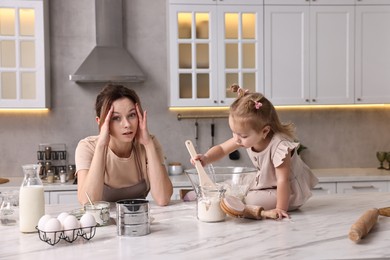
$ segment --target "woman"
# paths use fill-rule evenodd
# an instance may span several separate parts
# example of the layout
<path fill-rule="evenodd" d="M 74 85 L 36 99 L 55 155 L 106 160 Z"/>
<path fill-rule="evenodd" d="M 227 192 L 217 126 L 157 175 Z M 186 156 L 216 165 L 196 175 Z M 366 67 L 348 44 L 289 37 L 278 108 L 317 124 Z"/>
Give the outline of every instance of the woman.
<path fill-rule="evenodd" d="M 96 118 L 100 131 L 99 135 L 88 137 L 80 141 L 76 149 L 76 170 L 78 181 L 78 198 L 80 203 L 84 204 L 88 201 L 87 194 L 93 202 L 101 200 L 113 202 L 122 199 L 145 198 L 150 190 L 156 204 L 163 206 L 169 203 L 173 190 L 172 185 L 163 162 L 163 155 L 161 146 L 155 137 L 149 134 L 147 127 L 147 112 L 143 112 L 138 95 L 132 90 L 120 85 L 113 85 L 109 84 L 97 96 L 95 107 L 96 111 Z"/>

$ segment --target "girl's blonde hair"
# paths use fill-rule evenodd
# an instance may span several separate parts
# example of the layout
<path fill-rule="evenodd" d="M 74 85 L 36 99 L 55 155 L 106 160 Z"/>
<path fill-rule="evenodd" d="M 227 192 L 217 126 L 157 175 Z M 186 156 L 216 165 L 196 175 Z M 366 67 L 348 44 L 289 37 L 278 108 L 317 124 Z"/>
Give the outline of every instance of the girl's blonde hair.
<path fill-rule="evenodd" d="M 263 94 L 259 93 L 251 93 L 247 90 L 242 88 L 236 84 L 235 84 L 230 87 L 232 92 L 237 92 L 238 96 L 236 100 L 231 104 L 230 109 L 230 117 L 234 120 L 247 126 L 259 132 L 266 126 L 270 126 L 270 132 L 272 135 L 276 133 L 281 133 L 295 141 L 295 126 L 291 123 L 284 124 L 280 122 L 278 115 L 273 105 Z"/>

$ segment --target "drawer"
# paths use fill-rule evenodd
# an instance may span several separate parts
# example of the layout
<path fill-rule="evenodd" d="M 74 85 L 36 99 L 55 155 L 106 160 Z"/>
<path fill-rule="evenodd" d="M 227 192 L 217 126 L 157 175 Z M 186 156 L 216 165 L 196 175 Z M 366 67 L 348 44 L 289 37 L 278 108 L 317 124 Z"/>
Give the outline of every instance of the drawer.
<path fill-rule="evenodd" d="M 365 181 L 363 182 L 341 182 L 337 183 L 337 193 L 346 193 L 367 192 L 387 192 L 388 190 L 388 183 L 385 181 L 374 181 L 368 182 L 370 181 Z"/>
<path fill-rule="evenodd" d="M 77 191 L 51 191 L 49 194 L 50 200 L 50 204 L 74 204 L 78 203 Z"/>
<path fill-rule="evenodd" d="M 327 183 L 318 183 L 312 190 L 313 195 L 320 195 L 335 194 L 337 190 L 336 187 L 336 183 L 334 182 L 331 182 Z"/>

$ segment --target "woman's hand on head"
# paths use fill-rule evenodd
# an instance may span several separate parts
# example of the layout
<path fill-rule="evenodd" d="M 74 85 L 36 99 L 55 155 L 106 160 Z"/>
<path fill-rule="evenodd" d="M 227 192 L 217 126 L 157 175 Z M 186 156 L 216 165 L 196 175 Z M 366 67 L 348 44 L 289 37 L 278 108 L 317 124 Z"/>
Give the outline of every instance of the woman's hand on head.
<path fill-rule="evenodd" d="M 147 113 L 145 110 L 142 115 L 138 104 L 136 104 L 136 108 L 138 119 L 138 126 L 137 135 L 136 137 L 139 143 L 145 145 L 147 145 L 151 140 L 151 138 L 147 128 Z"/>
<path fill-rule="evenodd" d="M 103 123 L 101 122 L 98 123 L 101 124 L 100 129 L 99 140 L 102 144 L 107 146 L 109 145 L 110 137 L 110 123 L 112 115 L 114 108 L 115 107 L 111 106 L 110 110 L 109 110 Z"/>

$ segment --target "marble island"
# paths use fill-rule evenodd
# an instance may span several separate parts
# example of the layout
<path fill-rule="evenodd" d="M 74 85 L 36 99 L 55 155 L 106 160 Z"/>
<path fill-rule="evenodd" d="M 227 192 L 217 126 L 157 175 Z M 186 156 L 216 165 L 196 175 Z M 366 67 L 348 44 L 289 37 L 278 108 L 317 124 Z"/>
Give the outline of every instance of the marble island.
<path fill-rule="evenodd" d="M 324 169 L 312 169 L 313 173 L 318 177 L 320 182 L 337 182 L 360 181 L 390 181 L 390 170 L 381 170 L 374 168 L 326 168 Z M 73 180 L 65 183 L 60 183 L 58 180 L 54 183 L 44 183 L 45 191 L 73 191 L 77 190 L 77 185 L 73 184 Z M 185 174 L 170 176 L 174 187 L 191 187 L 191 183 Z M 10 181 L 6 183 L 0 185 L 0 192 L 3 190 L 19 188 L 22 182 L 23 177 L 7 177 Z"/>
<path fill-rule="evenodd" d="M 79 259 L 236 259 L 347 259 L 390 258 L 388 247 L 390 243 L 390 218 L 380 216 L 377 223 L 365 239 L 357 244 L 348 239 L 348 233 L 351 226 L 366 210 L 374 207 L 378 208 L 390 206 L 390 193 L 353 193 L 353 194 L 314 196 L 299 210 L 291 213 L 291 219 L 276 220 L 254 220 L 226 218 L 225 222 L 211 223 L 199 222 L 196 217 L 196 203 L 190 202 L 172 201 L 168 207 L 161 207 L 151 204 L 151 215 L 154 219 L 151 225 L 151 233 L 145 236 L 137 237 L 119 237 L 117 233 L 115 224 L 97 228 L 95 237 L 88 241 L 80 238 L 71 244 L 63 241 L 53 247 L 40 241 L 37 234 L 23 234 L 19 232 L 17 226 L 0 226 L 0 259 L 69 259 L 75 257 Z M 79 206 L 75 205 L 46 205 L 46 213 L 56 216 L 63 211 L 71 211 Z M 110 215 L 115 218 L 116 212 L 113 206 Z"/>

